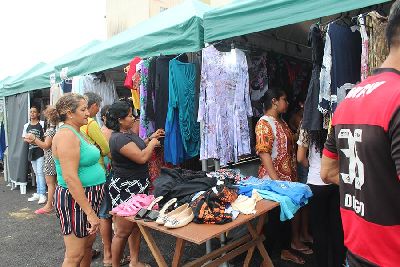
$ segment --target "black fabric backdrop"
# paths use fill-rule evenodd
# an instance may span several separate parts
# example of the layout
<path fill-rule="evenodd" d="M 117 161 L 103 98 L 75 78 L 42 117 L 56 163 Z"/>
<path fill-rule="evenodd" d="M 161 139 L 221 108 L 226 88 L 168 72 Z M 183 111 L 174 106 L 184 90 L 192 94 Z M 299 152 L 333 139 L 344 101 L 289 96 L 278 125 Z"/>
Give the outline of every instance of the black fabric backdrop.
<path fill-rule="evenodd" d="M 8 153 L 9 175 L 9 180 L 20 183 L 27 183 L 28 159 L 27 160 L 28 153 L 28 144 L 24 142 L 23 143 L 22 134 L 24 124 L 28 122 L 28 115 L 27 111 L 29 98 L 29 93 L 24 93 L 15 95 L 6 97 L 7 121 L 8 131 Z"/>

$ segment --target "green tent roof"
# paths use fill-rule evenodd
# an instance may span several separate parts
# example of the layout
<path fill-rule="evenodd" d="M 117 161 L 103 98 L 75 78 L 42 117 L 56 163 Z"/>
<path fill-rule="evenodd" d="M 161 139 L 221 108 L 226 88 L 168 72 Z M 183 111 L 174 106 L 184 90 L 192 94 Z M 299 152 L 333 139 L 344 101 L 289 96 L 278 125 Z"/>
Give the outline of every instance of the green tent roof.
<path fill-rule="evenodd" d="M 205 42 L 209 42 L 226 39 L 232 37 L 279 27 L 331 15 L 389 1 L 387 0 L 267 0 L 243 0 L 241 1 L 236 1 L 231 4 L 210 11 L 204 14 L 204 36 Z"/>
<path fill-rule="evenodd" d="M 7 96 L 32 90 L 46 88 L 50 86 L 50 75 L 55 72 L 54 66 L 64 60 L 64 58 L 68 58 L 72 56 L 76 56 L 88 50 L 102 42 L 98 40 L 94 40 L 68 53 L 62 57 L 56 60 L 49 64 L 41 62 L 28 70 L 13 77 L 3 82 L 2 87 L 0 84 L 0 96 Z"/>
<path fill-rule="evenodd" d="M 161 53 L 165 55 L 198 51 L 204 46 L 203 33 L 203 14 L 207 11 L 212 10 L 210 6 L 196 0 L 188 0 L 177 6 L 164 11 L 157 15 L 113 37 L 90 50 L 85 53 L 67 58 L 61 64 L 55 65 L 58 72 L 67 67 L 69 77 L 91 73 L 116 67 L 128 63 L 134 56 L 147 57 L 159 55 Z"/>

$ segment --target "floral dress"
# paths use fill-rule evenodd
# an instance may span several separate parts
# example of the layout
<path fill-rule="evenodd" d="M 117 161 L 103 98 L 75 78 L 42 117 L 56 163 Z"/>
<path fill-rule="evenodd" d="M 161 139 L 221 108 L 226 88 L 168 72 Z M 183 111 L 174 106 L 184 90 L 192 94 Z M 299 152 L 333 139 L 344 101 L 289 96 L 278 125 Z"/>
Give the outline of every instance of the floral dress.
<path fill-rule="evenodd" d="M 293 137 L 290 128 L 284 121 L 280 122 L 273 117 L 264 115 L 258 122 L 255 129 L 256 137 L 256 150 L 257 154 L 263 153 L 267 153 L 271 155 L 274 168 L 277 173 L 280 180 L 296 182 L 297 181 L 296 162 Z M 259 168 L 258 175 L 261 178 L 269 176 L 266 168 L 261 164 Z"/>

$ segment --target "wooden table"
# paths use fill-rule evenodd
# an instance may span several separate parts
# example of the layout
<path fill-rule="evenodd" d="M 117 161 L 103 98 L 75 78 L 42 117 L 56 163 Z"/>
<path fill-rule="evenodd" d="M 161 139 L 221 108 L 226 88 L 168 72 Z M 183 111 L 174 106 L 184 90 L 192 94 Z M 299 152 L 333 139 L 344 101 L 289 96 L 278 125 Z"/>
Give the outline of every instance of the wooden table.
<path fill-rule="evenodd" d="M 256 214 L 250 215 L 246 215 L 240 214 L 237 219 L 229 223 L 221 225 L 215 225 L 191 223 L 184 227 L 176 229 L 169 229 L 154 222 L 145 222 L 142 220 L 136 220 L 132 217 L 125 217 L 126 219 L 137 223 L 140 230 L 158 265 L 164 267 L 168 266 L 149 230 L 152 229 L 176 237 L 176 246 L 172 264 L 175 267 L 180 265 L 185 242 L 191 242 L 199 245 L 211 239 L 229 231 L 239 226 L 246 225 L 249 233 L 242 237 L 229 243 L 222 247 L 217 249 L 212 252 L 184 265 L 185 267 L 200 266 L 217 266 L 247 251 L 244 265 L 248 267 L 256 247 L 259 251 L 263 258 L 263 262 L 262 266 L 266 266 L 273 267 L 273 264 L 263 244 L 265 238 L 262 232 L 267 212 L 280 205 L 279 203 L 266 200 L 262 200 L 257 203 L 256 210 Z M 250 221 L 258 218 L 257 224 L 255 230 Z"/>

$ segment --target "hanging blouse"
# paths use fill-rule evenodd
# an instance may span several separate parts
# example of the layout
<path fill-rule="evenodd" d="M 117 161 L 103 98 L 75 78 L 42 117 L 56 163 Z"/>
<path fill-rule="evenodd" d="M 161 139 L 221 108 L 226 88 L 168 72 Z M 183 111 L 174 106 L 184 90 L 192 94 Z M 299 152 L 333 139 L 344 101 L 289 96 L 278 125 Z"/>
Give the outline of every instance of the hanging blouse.
<path fill-rule="evenodd" d="M 150 61 L 155 59 L 154 58 L 150 58 L 138 64 L 140 68 L 141 72 L 140 87 L 140 119 L 139 136 L 143 139 L 144 139 L 150 136 L 155 130 L 154 121 L 151 121 L 148 117 L 146 111 L 147 102 L 148 96 L 147 97 L 148 91 L 147 85 L 148 87 L 149 71 Z"/>
<path fill-rule="evenodd" d="M 366 28 L 364 18 L 362 14 L 358 15 L 358 20 L 360 27 L 359 31 L 360 30 L 362 41 L 361 63 L 361 81 L 362 81 L 368 77 L 368 64 L 369 44 L 369 39 Z"/>
<path fill-rule="evenodd" d="M 220 159 L 221 165 L 225 165 L 229 162 L 238 161 L 239 156 L 251 153 L 248 121 L 248 117 L 252 116 L 252 110 L 249 92 L 249 82 L 248 67 L 246 57 L 243 51 L 235 49 L 230 52 L 226 53 L 218 51 L 214 46 L 210 46 L 202 50 L 202 64 L 198 118 L 198 122 L 200 122 L 201 134 L 200 159 L 210 159 L 208 158 Z"/>
<path fill-rule="evenodd" d="M 166 135 L 165 138 L 165 161 L 175 164 L 181 163 L 186 158 L 192 158 L 198 155 L 200 142 L 199 133 L 199 124 L 196 120 L 194 112 L 196 73 L 195 63 L 183 63 L 173 58 L 169 63 L 169 96 L 168 111 L 166 119 L 165 128 Z M 172 124 L 179 124 L 179 126 L 175 126 Z"/>
<path fill-rule="evenodd" d="M 389 49 L 386 40 L 385 35 L 385 31 L 387 24 L 387 17 L 383 17 L 377 11 L 371 11 L 366 17 L 366 22 L 367 28 L 369 32 L 369 45 L 368 49 L 369 51 L 368 55 L 369 73 L 372 74 L 373 70 L 380 67 L 386 58 L 389 53 Z"/>

